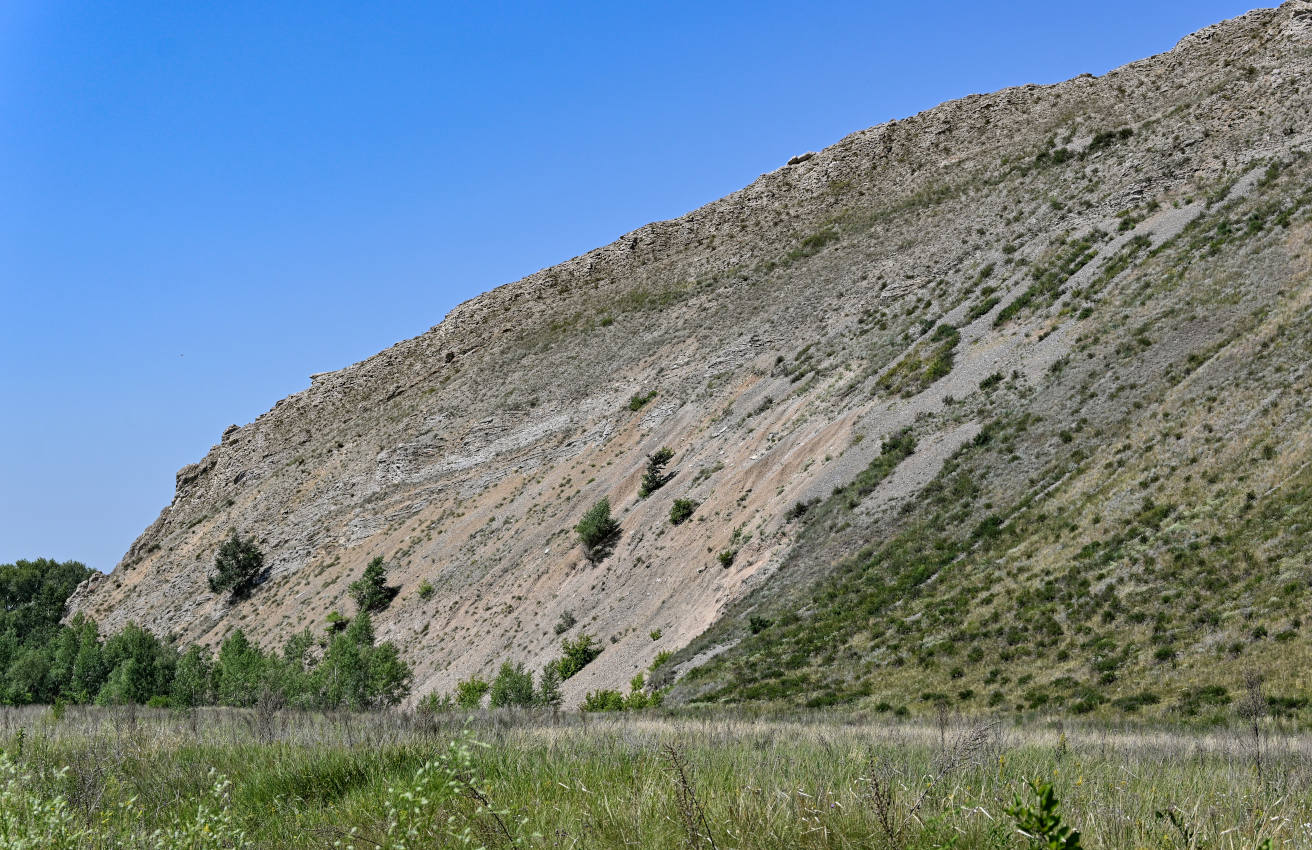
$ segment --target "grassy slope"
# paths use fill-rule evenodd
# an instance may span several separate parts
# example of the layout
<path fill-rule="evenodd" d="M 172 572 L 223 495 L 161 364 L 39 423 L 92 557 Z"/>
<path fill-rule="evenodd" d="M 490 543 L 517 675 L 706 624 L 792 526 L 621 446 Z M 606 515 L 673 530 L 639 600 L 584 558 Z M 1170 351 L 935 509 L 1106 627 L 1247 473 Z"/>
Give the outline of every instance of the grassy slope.
<path fill-rule="evenodd" d="M 1249 199 L 1215 205 L 1183 233 L 1154 251 L 1133 245 L 1114 270 L 1064 300 L 1042 285 L 1050 269 L 1073 264 L 1060 252 L 1033 274 L 1039 294 L 1024 309 L 1052 313 L 1052 326 L 1076 320 L 1077 345 L 1049 374 L 1032 381 L 1014 373 L 946 416 L 987 423 L 983 435 L 955 455 L 931 486 L 897 517 L 871 520 L 842 492 L 807 514 L 808 527 L 785 573 L 804 577 L 783 594 L 767 586 L 677 659 L 725 642 L 742 641 L 686 677 L 677 694 L 710 701 L 778 700 L 815 706 L 839 703 L 917 710 L 945 701 L 966 710 L 1072 709 L 1081 712 L 1166 712 L 1203 717 L 1229 711 L 1247 669 L 1267 676 L 1277 709 L 1308 717 L 1310 624 L 1302 622 L 1312 602 L 1309 535 L 1312 528 L 1312 436 L 1307 407 L 1312 326 L 1308 244 L 1312 167 L 1303 156 L 1268 172 Z M 749 614 L 772 622 L 754 635 L 746 626 Z M 809 589 L 805 576 L 829 575 Z"/>

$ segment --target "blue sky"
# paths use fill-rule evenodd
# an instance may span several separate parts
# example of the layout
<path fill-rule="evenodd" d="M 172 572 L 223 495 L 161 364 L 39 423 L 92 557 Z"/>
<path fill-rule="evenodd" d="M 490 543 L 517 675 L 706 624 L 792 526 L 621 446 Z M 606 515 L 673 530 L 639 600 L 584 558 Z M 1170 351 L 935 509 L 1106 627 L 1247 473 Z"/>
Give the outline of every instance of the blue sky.
<path fill-rule="evenodd" d="M 602 244 L 650 221 L 675 217 L 741 187 L 796 153 L 828 145 L 848 133 L 970 93 L 1106 70 L 1169 48 L 1186 33 L 1247 10 L 1245 3 L 1206 0 L 1100 3 L 688 3 L 632 4 L 240 2 L 164 4 L 6 0 L 0 14 L 0 562 L 41 556 L 80 560 L 107 571 L 171 498 L 176 469 L 203 456 L 228 424 L 248 422 L 321 371 L 339 368 L 429 328 L 459 301 Z"/>

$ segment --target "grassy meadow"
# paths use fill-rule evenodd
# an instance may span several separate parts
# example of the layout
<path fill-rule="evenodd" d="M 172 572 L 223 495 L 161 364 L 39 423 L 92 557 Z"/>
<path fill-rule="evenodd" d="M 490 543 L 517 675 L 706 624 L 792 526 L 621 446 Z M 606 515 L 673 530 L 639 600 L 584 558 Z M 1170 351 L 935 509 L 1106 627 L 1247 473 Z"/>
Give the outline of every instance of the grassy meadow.
<path fill-rule="evenodd" d="M 948 716 L 899 722 L 813 714 L 784 718 L 714 715 L 557 715 L 497 713 L 427 717 L 400 713 L 310 714 L 265 711 L 67 708 L 57 720 L 51 709 L 32 706 L 0 713 L 0 848 L 354 848 L 537 847 L 568 848 L 1207 848 L 1312 847 L 1312 734 L 1270 726 L 1192 730 L 1011 720 L 997 722 Z M 1051 783 L 1061 824 L 1046 842 L 1027 837 L 1045 817 L 1030 782 Z M 1018 795 L 1027 811 L 1012 810 Z"/>

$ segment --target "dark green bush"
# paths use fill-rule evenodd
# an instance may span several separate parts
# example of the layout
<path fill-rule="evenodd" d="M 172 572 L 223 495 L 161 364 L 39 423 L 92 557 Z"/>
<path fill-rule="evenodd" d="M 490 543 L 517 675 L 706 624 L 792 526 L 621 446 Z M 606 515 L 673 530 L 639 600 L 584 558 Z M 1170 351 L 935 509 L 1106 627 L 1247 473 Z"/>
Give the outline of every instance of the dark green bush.
<path fill-rule="evenodd" d="M 670 522 L 675 525 L 681 524 L 692 516 L 699 504 L 696 500 L 680 498 L 675 500 L 670 509 Z"/>
<path fill-rule="evenodd" d="M 489 703 L 492 708 L 507 707 L 524 707 L 534 704 L 535 698 L 532 675 L 524 669 L 523 664 L 504 662 L 489 689 Z"/>
<path fill-rule="evenodd" d="M 209 589 L 215 593 L 229 592 L 231 600 L 243 599 L 248 596 L 256 585 L 264 569 L 264 559 L 253 538 L 244 540 L 235 532 L 221 545 L 215 557 L 215 572 L 208 577 Z"/>
<path fill-rule="evenodd" d="M 608 498 L 602 498 L 589 510 L 575 527 L 586 556 L 594 562 L 602 560 L 610 551 L 620 531 L 620 523 L 611 516 Z"/>
<path fill-rule="evenodd" d="M 398 592 L 398 588 L 386 586 L 386 569 L 383 558 L 379 556 L 372 559 L 366 567 L 362 577 L 348 586 L 348 592 L 357 604 L 360 611 L 371 612 L 385 609 Z"/>
<path fill-rule="evenodd" d="M 647 468 L 642 479 L 639 491 L 640 498 L 646 498 L 666 484 L 674 475 L 665 473 L 665 467 L 673 457 L 674 453 L 672 449 L 665 447 L 648 456 Z"/>
<path fill-rule="evenodd" d="M 601 654 L 602 647 L 593 636 L 583 632 L 572 641 L 567 638 L 562 641 L 562 657 L 555 662 L 557 670 L 562 680 L 570 678 Z"/>

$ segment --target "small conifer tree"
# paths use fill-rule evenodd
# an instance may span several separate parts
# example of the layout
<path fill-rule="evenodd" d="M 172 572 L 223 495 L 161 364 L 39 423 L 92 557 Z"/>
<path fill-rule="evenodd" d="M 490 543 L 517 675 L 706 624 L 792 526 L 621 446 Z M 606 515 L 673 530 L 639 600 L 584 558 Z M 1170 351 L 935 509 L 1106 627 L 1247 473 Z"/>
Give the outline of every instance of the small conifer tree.
<path fill-rule="evenodd" d="M 232 600 L 248 597 L 259 579 L 264 567 L 263 555 L 256 545 L 254 539 L 243 539 L 234 531 L 229 539 L 221 545 L 215 559 L 216 572 L 208 576 L 208 583 L 211 591 L 215 593 L 229 592 Z"/>

